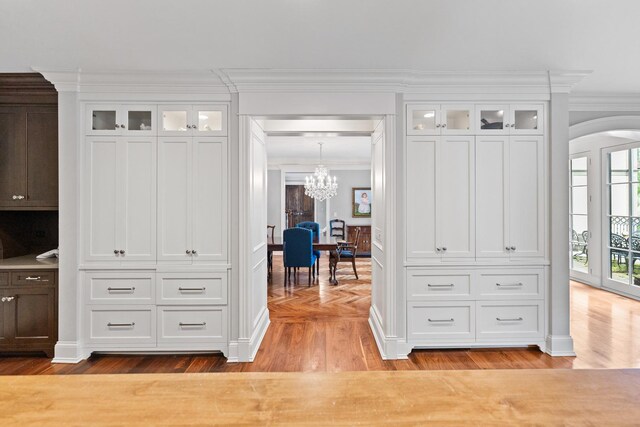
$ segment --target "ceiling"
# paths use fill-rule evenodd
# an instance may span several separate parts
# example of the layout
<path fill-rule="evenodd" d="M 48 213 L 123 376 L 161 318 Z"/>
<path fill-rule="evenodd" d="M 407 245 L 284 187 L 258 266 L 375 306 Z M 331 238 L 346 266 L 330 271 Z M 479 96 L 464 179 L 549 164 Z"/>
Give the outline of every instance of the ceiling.
<path fill-rule="evenodd" d="M 276 137 L 268 136 L 267 141 L 267 158 L 270 165 L 280 164 L 299 165 L 305 164 L 315 166 L 319 161 L 319 147 L 318 142 L 323 141 L 323 161 L 325 165 L 370 164 L 371 160 L 371 137 L 304 137 L 292 136 Z"/>
<path fill-rule="evenodd" d="M 366 69 L 407 69 L 423 71 L 537 71 L 561 69 L 594 70 L 575 88 L 576 92 L 640 92 L 640 24 L 640 0 L 482 0 L 271 0 L 192 0 L 188 1 L 162 0 L 78 0 L 20 1 L 0 0 L 0 72 L 27 72 L 34 66 L 50 69 L 121 70 L 207 70 L 215 68 Z"/>

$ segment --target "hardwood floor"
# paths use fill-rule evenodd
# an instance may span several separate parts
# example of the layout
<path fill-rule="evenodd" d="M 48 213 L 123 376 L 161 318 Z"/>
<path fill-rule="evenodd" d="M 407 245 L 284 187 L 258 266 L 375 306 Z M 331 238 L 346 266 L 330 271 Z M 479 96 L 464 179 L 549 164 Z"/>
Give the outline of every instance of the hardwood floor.
<path fill-rule="evenodd" d="M 143 373 L 214 372 L 267 372 L 308 371 L 327 372 L 374 370 L 530 369 L 549 368 L 640 368 L 640 302 L 572 282 L 572 329 L 577 357 L 551 357 L 534 348 L 525 349 L 439 350 L 413 350 L 408 360 L 385 361 L 381 359 L 368 324 L 371 268 L 369 259 L 358 259 L 358 272 L 361 280 L 355 280 L 350 265 L 341 265 L 338 271 L 339 287 L 328 284 L 327 258 L 323 257 L 320 278 L 313 286 L 307 288 L 306 271 L 301 271 L 298 286 L 284 288 L 281 257 L 275 255 L 274 260 L 274 277 L 268 288 L 269 305 L 271 324 L 253 363 L 226 363 L 226 359 L 219 354 L 143 356 L 96 355 L 76 365 L 51 364 L 49 359 L 42 357 L 0 357 L 0 375 Z"/>
<path fill-rule="evenodd" d="M 639 425 L 638 390 L 640 386 L 640 370 L 503 370 L 496 371 L 361 372 L 319 373 L 168 374 L 128 375 L 38 376 L 0 377 L 0 426 L 79 425 L 269 425 L 330 425 L 341 426 L 364 425 L 485 425 L 502 426 L 525 425 Z"/>

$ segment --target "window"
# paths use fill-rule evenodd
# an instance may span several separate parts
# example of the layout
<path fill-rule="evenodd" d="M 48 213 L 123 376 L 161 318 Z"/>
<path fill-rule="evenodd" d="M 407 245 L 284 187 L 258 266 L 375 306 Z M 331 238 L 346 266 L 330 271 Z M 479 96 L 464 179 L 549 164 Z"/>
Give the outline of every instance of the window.
<path fill-rule="evenodd" d="M 570 265 L 572 270 L 588 274 L 589 272 L 588 264 L 589 260 L 588 255 L 588 243 L 590 234 L 588 228 L 588 179 L 587 175 L 588 165 L 588 157 L 576 157 L 571 160 L 570 197 L 570 217 L 571 239 L 571 254 Z"/>
<path fill-rule="evenodd" d="M 610 152 L 608 156 L 608 171 L 607 182 L 609 202 L 608 211 L 608 227 L 609 231 L 608 250 L 609 278 L 614 281 L 628 285 L 640 287 L 640 244 L 640 147 Z"/>

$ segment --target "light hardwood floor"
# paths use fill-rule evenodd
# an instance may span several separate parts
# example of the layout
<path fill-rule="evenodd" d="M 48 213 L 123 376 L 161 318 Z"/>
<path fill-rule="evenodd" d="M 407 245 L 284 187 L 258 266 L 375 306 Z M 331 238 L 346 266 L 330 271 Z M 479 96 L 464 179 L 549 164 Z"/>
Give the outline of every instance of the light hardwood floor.
<path fill-rule="evenodd" d="M 250 363 L 230 364 L 220 355 L 122 356 L 95 356 L 76 365 L 51 364 L 49 359 L 42 357 L 0 357 L 0 375 L 17 374 L 79 374 L 195 372 L 264 372 L 309 371 L 326 372 L 377 370 L 491 369 L 574 368 L 640 368 L 640 302 L 602 291 L 575 282 L 571 284 L 572 308 L 572 329 L 577 357 L 551 357 L 534 348 L 524 349 L 470 350 L 414 350 L 406 361 L 383 361 L 380 357 L 367 321 L 370 302 L 370 262 L 367 258 L 358 260 L 359 280 L 355 280 L 349 265 L 342 265 L 338 273 L 339 287 L 328 284 L 327 258 L 323 258 L 320 280 L 311 287 L 306 286 L 306 272 L 300 272 L 300 284 L 284 289 L 283 284 L 281 257 L 274 256 L 274 277 L 268 288 L 268 293 L 271 324 L 254 362 Z"/>
<path fill-rule="evenodd" d="M 636 425 L 640 419 L 640 370 L 502 370 L 495 371 L 359 372 L 323 373 L 158 374 L 138 375 L 29 376 L 0 377 L 0 426 L 76 425 L 281 425 L 477 425 L 509 426 L 517 425 Z"/>

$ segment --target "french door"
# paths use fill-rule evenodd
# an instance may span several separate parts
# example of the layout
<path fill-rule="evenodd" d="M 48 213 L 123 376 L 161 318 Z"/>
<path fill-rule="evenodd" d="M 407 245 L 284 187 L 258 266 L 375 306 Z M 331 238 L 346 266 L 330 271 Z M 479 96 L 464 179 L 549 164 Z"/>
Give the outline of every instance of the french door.
<path fill-rule="evenodd" d="M 589 261 L 589 242 L 591 235 L 588 222 L 588 213 L 590 201 L 588 182 L 588 170 L 590 162 L 590 158 L 583 154 L 579 154 L 572 157 L 570 161 L 570 167 L 571 171 L 570 180 L 570 230 L 571 234 L 570 239 L 570 267 L 572 271 L 572 275 L 578 278 L 582 275 L 590 274 Z"/>

